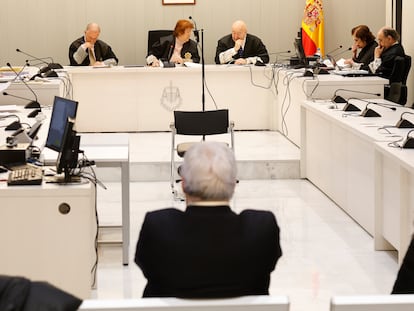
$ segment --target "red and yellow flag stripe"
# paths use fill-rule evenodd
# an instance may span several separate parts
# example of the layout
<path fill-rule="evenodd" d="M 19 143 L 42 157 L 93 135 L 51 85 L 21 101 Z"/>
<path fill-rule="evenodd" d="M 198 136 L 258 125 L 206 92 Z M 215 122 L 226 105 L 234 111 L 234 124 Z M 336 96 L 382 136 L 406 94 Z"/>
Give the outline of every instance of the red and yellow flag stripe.
<path fill-rule="evenodd" d="M 322 0 L 306 0 L 306 4 L 302 21 L 302 42 L 303 46 L 306 56 L 314 55 L 319 47 L 322 56 L 324 56 L 324 20 L 323 7 Z"/>

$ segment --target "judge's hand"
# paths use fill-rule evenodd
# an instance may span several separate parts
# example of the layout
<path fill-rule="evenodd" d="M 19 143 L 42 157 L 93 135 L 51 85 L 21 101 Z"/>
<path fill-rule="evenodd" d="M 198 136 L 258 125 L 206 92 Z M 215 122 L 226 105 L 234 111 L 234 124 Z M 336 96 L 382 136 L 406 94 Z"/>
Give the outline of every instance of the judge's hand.
<path fill-rule="evenodd" d="M 351 59 L 347 59 L 343 62 L 346 64 L 350 64 L 351 65 L 355 62 Z"/>
<path fill-rule="evenodd" d="M 235 43 L 235 44 L 234 48 L 236 52 L 237 51 L 241 48 L 243 41 L 239 39 L 239 41 L 238 39 Z"/>
<path fill-rule="evenodd" d="M 374 51 L 374 54 L 375 58 L 380 58 L 384 50 L 384 47 L 382 46 L 377 46 Z"/>
<path fill-rule="evenodd" d="M 151 64 L 150 66 L 153 67 L 160 67 L 160 63 L 158 59 L 155 59 Z"/>
<path fill-rule="evenodd" d="M 85 42 L 83 45 L 84 48 L 87 49 L 92 49 L 94 48 L 94 44 L 91 42 Z"/>
<path fill-rule="evenodd" d="M 235 60 L 234 64 L 240 65 L 244 65 L 247 64 L 247 60 L 243 58 L 239 58 Z"/>
<path fill-rule="evenodd" d="M 171 62 L 173 62 L 177 64 L 183 64 L 183 59 L 179 56 L 173 55 L 171 58 Z"/>
<path fill-rule="evenodd" d="M 358 49 L 357 45 L 354 43 L 352 46 L 351 50 L 353 54 L 356 54 Z"/>

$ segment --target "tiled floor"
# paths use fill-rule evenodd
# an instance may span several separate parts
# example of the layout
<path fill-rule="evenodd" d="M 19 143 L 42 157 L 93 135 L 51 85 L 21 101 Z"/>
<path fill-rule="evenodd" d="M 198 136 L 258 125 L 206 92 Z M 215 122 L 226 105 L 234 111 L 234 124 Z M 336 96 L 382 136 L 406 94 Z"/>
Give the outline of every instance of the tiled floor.
<path fill-rule="evenodd" d="M 392 287 L 398 268 L 395 252 L 374 251 L 373 239 L 356 223 L 328 198 L 308 181 L 299 179 L 289 179 L 240 180 L 232 204 L 233 210 L 240 211 L 246 208 L 253 208 L 273 211 L 277 218 L 281 231 L 281 241 L 283 255 L 272 274 L 270 290 L 271 295 L 289 295 L 291 302 L 291 310 L 298 311 L 329 310 L 329 300 L 334 295 L 388 294 Z M 131 231 L 130 262 L 129 266 L 121 266 L 121 246 L 101 246 L 99 252 L 99 262 L 97 278 L 97 288 L 93 293 L 94 297 L 101 299 L 110 298 L 140 298 L 145 284 L 145 279 L 133 261 L 137 238 L 144 215 L 148 211 L 173 206 L 184 209 L 184 203 L 173 201 L 168 181 L 159 182 L 131 182 Z M 105 182 L 108 190 L 99 189 L 98 197 L 100 220 L 102 224 L 120 224 L 120 184 L 116 182 Z M 280 143 L 278 149 L 291 148 L 288 144 Z M 131 157 L 131 161 L 139 161 L 138 156 Z M 137 152 L 131 149 L 131 154 Z"/>

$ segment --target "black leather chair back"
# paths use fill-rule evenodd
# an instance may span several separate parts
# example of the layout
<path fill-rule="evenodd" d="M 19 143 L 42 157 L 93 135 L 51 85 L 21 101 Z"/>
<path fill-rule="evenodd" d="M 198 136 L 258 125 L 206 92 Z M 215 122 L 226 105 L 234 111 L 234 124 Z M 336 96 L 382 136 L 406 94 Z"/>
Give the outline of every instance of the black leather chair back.
<path fill-rule="evenodd" d="M 406 55 L 404 57 L 404 72 L 402 77 L 402 81 L 401 81 L 405 86 L 407 79 L 408 75 L 411 67 L 412 61 L 411 57 L 412 56 Z"/>
<path fill-rule="evenodd" d="M 208 135 L 221 134 L 228 133 L 229 129 L 229 117 L 227 109 L 220 109 L 222 110 L 202 111 L 174 111 L 174 121 L 176 132 L 177 134 L 186 135 Z"/>
<path fill-rule="evenodd" d="M 402 82 L 405 71 L 405 61 L 404 57 L 398 56 L 396 56 L 394 60 L 394 64 L 393 69 L 389 78 L 389 83 Z"/>
<path fill-rule="evenodd" d="M 385 86 L 384 91 L 384 95 L 385 99 L 392 101 L 401 105 L 405 105 L 407 101 L 407 88 L 406 83 L 407 79 L 411 66 L 412 58 L 408 55 L 403 56 L 405 57 L 397 56 L 395 59 L 394 65 L 389 81 L 390 84 Z"/>
<path fill-rule="evenodd" d="M 167 36 L 173 34 L 173 30 L 152 30 L 148 31 L 148 38 L 147 55 L 148 55 L 151 48 L 154 43 L 158 41 L 161 37 Z"/>

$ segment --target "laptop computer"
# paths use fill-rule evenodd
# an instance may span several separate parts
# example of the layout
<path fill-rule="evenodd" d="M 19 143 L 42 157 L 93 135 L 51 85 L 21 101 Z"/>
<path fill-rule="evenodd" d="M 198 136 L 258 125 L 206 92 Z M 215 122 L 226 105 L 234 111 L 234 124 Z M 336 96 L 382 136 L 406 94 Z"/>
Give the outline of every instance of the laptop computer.
<path fill-rule="evenodd" d="M 331 71 L 334 74 L 349 77 L 368 76 L 372 74 L 369 71 L 360 69 L 344 68 L 339 66 L 336 61 L 334 57 L 330 55 L 327 55 L 327 57 L 330 61 L 335 69 Z"/>

